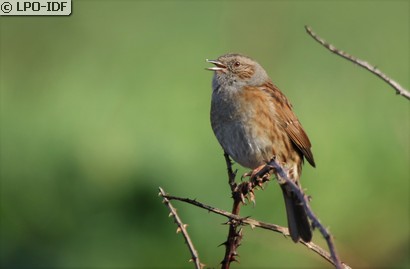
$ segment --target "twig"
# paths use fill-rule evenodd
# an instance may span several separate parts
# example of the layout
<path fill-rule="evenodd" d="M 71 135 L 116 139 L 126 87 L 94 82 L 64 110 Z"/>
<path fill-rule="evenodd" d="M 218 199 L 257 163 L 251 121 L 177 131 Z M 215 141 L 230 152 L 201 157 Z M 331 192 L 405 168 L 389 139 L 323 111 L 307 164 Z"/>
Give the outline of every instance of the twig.
<path fill-rule="evenodd" d="M 229 223 L 229 228 L 227 240 L 221 244 L 225 245 L 225 254 L 221 264 L 221 269 L 229 269 L 230 263 L 237 260 L 237 248 L 239 247 L 242 236 L 242 231 L 239 224 L 235 221 L 231 219 L 228 223 Z M 236 173 L 237 171 L 233 172 L 232 163 L 230 159 L 228 154 L 224 151 L 224 155 L 227 167 L 228 177 L 228 181 L 231 191 L 233 200 L 232 215 L 239 215 L 242 200 L 240 194 L 237 190 L 237 185 L 235 181 Z"/>
<path fill-rule="evenodd" d="M 325 227 L 323 226 L 310 207 L 308 198 L 298 186 L 291 180 L 289 178 L 283 168 L 276 162 L 275 157 L 266 165 L 274 168 L 274 172 L 278 181 L 283 180 L 291 187 L 293 192 L 297 195 L 298 198 L 301 202 L 309 218 L 312 222 L 312 226 L 319 229 L 319 230 L 325 239 L 329 248 L 331 258 L 335 267 L 339 269 L 343 268 L 340 260 L 337 254 L 335 246 L 332 237 Z"/>
<path fill-rule="evenodd" d="M 164 204 L 166 204 L 170 212 L 170 216 L 174 216 L 173 217 L 175 221 L 178 226 L 177 233 L 180 232 L 182 233 L 186 243 L 187 244 L 192 257 L 192 261 L 194 262 L 195 266 L 196 269 L 202 269 L 205 265 L 200 262 L 198 254 L 192 242 L 186 229 L 187 225 L 188 224 L 183 224 L 179 216 L 167 197 L 166 193 L 164 191 L 161 187 L 159 187 L 159 188 L 160 193 L 158 194 L 164 198 Z"/>
<path fill-rule="evenodd" d="M 309 26 L 305 26 L 307 33 L 314 39 L 323 46 L 332 52 L 358 65 L 366 69 L 383 80 L 396 90 L 396 94 L 400 95 L 410 100 L 410 92 L 395 81 L 382 72 L 374 66 L 365 61 L 362 60 L 350 55 L 344 51 L 340 50 L 317 35 Z"/>
<path fill-rule="evenodd" d="M 243 225 L 245 224 L 251 226 L 251 228 L 257 227 L 279 233 L 287 237 L 289 236 L 288 228 L 277 225 L 259 221 L 248 217 L 244 218 L 226 211 L 207 205 L 196 200 L 169 195 L 164 195 L 163 197 L 170 200 L 176 200 L 190 204 L 209 211 L 219 215 L 224 216 L 230 219 L 230 220 L 234 220 Z M 330 255 L 327 251 L 312 242 L 307 243 L 300 240 L 299 242 L 322 257 L 334 266 L 335 264 Z M 343 263 L 343 268 L 347 269 L 351 268 L 348 265 Z"/>
<path fill-rule="evenodd" d="M 235 179 L 237 171 L 236 169 L 235 173 L 232 168 L 232 162 L 230 159 L 229 155 L 225 152 L 224 151 L 224 155 L 226 163 L 228 176 L 228 182 L 230 186 L 232 192 L 234 191 L 236 186 Z"/>
<path fill-rule="evenodd" d="M 252 178 L 250 181 L 244 181 L 238 185 L 235 181 L 237 170 L 234 172 L 232 168 L 232 162 L 229 156 L 225 151 L 224 155 L 227 167 L 228 177 L 228 181 L 231 191 L 233 200 L 232 215 L 239 215 L 240 211 L 241 205 L 246 203 L 246 198 L 254 203 L 254 189 L 257 187 L 262 187 L 263 183 L 269 180 L 270 175 L 268 172 L 272 169 L 268 166 L 265 166 L 258 174 L 259 177 Z M 237 261 L 238 256 L 237 249 L 240 245 L 242 238 L 242 229 L 239 227 L 242 225 L 233 219 L 230 219 L 229 224 L 229 228 L 228 237 L 226 241 L 221 244 L 225 245 L 225 253 L 223 261 L 221 263 L 221 269 L 230 269 L 230 262 Z"/>
<path fill-rule="evenodd" d="M 274 173 L 279 184 L 288 184 L 301 202 L 314 228 L 318 228 L 325 239 L 329 248 L 330 254 L 319 247 L 312 243 L 306 243 L 300 240 L 300 242 L 333 264 L 338 269 L 351 268 L 340 261 L 331 235 L 321 223 L 313 212 L 309 205 L 309 199 L 303 192 L 300 187 L 290 180 L 282 167 L 278 164 L 274 158 L 268 163 L 255 175 L 248 181 L 243 182 L 238 185 L 234 182 L 236 173 L 232 171 L 232 164 L 227 154 L 225 154 L 226 161 L 228 170 L 229 182 L 232 191 L 232 195 L 234 202 L 232 213 L 226 212 L 187 198 L 183 198 L 166 195 L 162 197 L 172 200 L 179 200 L 208 210 L 218 214 L 223 215 L 229 218 L 228 224 L 230 225 L 228 237 L 227 241 L 223 243 L 226 247 L 224 259 L 222 262 L 222 268 L 229 268 L 232 261 L 236 261 L 238 255 L 236 251 L 240 244 L 242 237 L 242 231 L 239 227 L 244 224 L 248 224 L 252 227 L 259 227 L 279 232 L 286 236 L 289 235 L 288 229 L 280 226 L 264 223 L 248 218 L 243 218 L 239 217 L 239 213 L 241 202 L 245 203 L 245 197 L 249 196 L 252 201 L 254 197 L 253 190 L 270 179 L 270 175 Z"/>

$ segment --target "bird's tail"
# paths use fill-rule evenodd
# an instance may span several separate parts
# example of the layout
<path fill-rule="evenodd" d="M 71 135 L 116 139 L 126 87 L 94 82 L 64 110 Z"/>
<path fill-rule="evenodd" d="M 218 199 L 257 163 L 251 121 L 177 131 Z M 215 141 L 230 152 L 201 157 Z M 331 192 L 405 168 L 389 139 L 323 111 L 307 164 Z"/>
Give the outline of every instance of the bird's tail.
<path fill-rule="evenodd" d="M 281 185 L 281 187 L 283 192 L 287 214 L 288 225 L 289 231 L 291 237 L 294 242 L 298 242 L 300 238 L 305 242 L 310 242 L 312 238 L 312 232 L 310 224 L 305 210 L 299 199 L 298 199 L 296 195 L 290 188 L 290 187 L 285 184 Z"/>

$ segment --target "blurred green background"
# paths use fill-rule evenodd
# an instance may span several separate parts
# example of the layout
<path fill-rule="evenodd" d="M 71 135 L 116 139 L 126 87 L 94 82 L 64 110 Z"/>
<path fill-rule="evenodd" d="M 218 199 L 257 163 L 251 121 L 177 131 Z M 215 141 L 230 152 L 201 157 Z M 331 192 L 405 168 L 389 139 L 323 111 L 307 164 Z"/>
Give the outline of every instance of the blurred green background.
<path fill-rule="evenodd" d="M 408 1 L 74 1 L 72 15 L 68 17 L 1 17 L 0 114 L 1 191 L 0 268 L 193 268 L 187 248 L 158 196 L 158 186 L 175 195 L 192 198 L 226 210 L 232 208 L 222 151 L 210 129 L 209 116 L 212 73 L 203 70 L 210 65 L 204 61 L 229 52 L 241 52 L 258 60 L 291 101 L 312 142 L 317 168 L 305 165 L 302 184 L 313 197 L 312 207 L 335 237 L 340 257 L 354 268 L 409 268 L 410 238 L 410 171 L 410 126 L 409 101 L 396 95 L 389 86 L 368 72 L 328 52 L 305 33 L 304 25 L 308 24 L 321 36 L 340 48 L 377 66 L 404 86 L 409 88 L 410 7 Z M 240 262 L 233 268 L 331 268 L 328 264 L 307 249 L 278 234 L 246 227 L 244 241 L 239 250 Z M 225 240 L 228 227 L 221 224 L 225 219 L 188 205 L 174 202 L 183 221 L 189 224 L 189 231 L 203 262 L 215 269 L 223 257 L 224 248 L 217 246 Z M 256 192 L 257 206 L 245 206 L 241 214 L 286 226 L 283 198 L 276 183 L 271 182 L 265 190 Z M 320 234 L 316 231 L 313 240 L 325 247 Z"/>

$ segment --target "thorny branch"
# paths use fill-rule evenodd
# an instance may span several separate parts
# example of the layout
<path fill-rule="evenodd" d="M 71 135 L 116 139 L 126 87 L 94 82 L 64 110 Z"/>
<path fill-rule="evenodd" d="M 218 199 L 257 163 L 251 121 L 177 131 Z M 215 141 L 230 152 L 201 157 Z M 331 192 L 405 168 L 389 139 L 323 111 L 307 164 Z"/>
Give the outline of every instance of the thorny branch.
<path fill-rule="evenodd" d="M 225 254 L 223 259 L 221 263 L 221 269 L 227 269 L 230 267 L 230 263 L 237 260 L 237 248 L 239 247 L 242 236 L 242 229 L 238 226 L 239 223 L 232 219 L 228 222 L 229 226 L 228 236 L 227 240 L 221 244 L 225 246 Z M 240 211 L 241 203 L 241 199 L 237 190 L 237 185 L 235 181 L 236 171 L 234 172 L 232 168 L 232 163 L 228 155 L 225 151 L 224 155 L 227 167 L 228 179 L 229 187 L 230 185 L 233 200 L 232 215 L 239 215 Z"/>
<path fill-rule="evenodd" d="M 167 206 L 170 212 L 170 216 L 174 217 L 175 222 L 178 226 L 177 231 L 182 233 L 191 254 L 191 261 L 193 261 L 196 269 L 202 269 L 205 265 L 200 262 L 198 254 L 192 242 L 186 229 L 187 225 L 188 224 L 183 224 L 179 216 L 167 197 L 166 193 L 164 191 L 161 187 L 159 187 L 159 188 L 160 193 L 158 194 L 164 198 L 163 202 L 164 202 Z"/>
<path fill-rule="evenodd" d="M 244 181 L 238 185 L 235 181 L 237 171 L 234 172 L 232 168 L 232 163 L 228 154 L 225 151 L 224 155 L 227 167 L 229 185 L 231 189 L 233 201 L 232 215 L 239 215 L 242 202 L 244 205 L 247 199 L 254 202 L 254 189 L 257 187 L 261 187 L 264 182 L 268 181 L 270 177 L 269 170 L 270 170 L 268 166 L 266 166 L 253 178 L 249 181 Z M 230 263 L 234 261 L 238 261 L 237 257 L 238 257 L 237 249 L 240 245 L 242 237 L 242 230 L 239 223 L 234 219 L 230 219 L 229 224 L 229 229 L 228 236 L 227 240 L 222 244 L 225 245 L 225 253 L 223 261 L 221 263 L 221 269 L 230 269 Z"/>
<path fill-rule="evenodd" d="M 255 175 L 248 181 L 242 182 L 241 184 L 231 183 L 232 180 L 231 175 L 235 175 L 232 171 L 231 163 L 228 155 L 225 152 L 225 157 L 227 165 L 230 185 L 231 186 L 234 203 L 232 214 L 239 215 L 239 210 L 241 203 L 245 203 L 245 197 L 252 201 L 254 200 L 254 194 L 253 192 L 256 187 L 262 187 L 263 183 L 269 180 L 272 173 L 275 175 L 279 184 L 283 184 L 285 183 L 289 185 L 302 203 L 314 228 L 318 228 L 325 239 L 328 245 L 330 252 L 330 256 L 336 268 L 342 268 L 341 262 L 337 254 L 335 246 L 332 237 L 325 227 L 321 223 L 311 209 L 309 203 L 309 199 L 297 185 L 291 180 L 289 178 L 280 164 L 278 164 L 274 158 L 268 163 Z M 237 232 L 238 226 L 238 222 L 231 221 L 229 234 L 227 242 L 224 244 L 227 244 L 225 257 L 222 263 L 222 268 L 229 268 L 230 262 L 236 260 L 235 257 L 239 255 L 235 252 L 239 244 L 243 233 L 233 233 L 231 228 L 234 227 Z M 236 240 L 238 236 L 240 240 Z"/>
<path fill-rule="evenodd" d="M 374 66 L 365 61 L 355 57 L 341 50 L 340 50 L 317 35 L 309 26 L 305 26 L 307 33 L 315 40 L 330 51 L 356 64 L 366 69 L 383 80 L 396 90 L 396 94 L 400 95 L 410 100 L 410 92 L 394 80 L 389 77 L 381 71 Z"/>
<path fill-rule="evenodd" d="M 239 213 L 241 204 L 246 202 L 246 199 L 254 201 L 254 189 L 258 187 L 262 187 L 263 183 L 270 180 L 271 173 L 275 175 L 279 184 L 288 184 L 301 201 L 314 228 L 318 228 L 328 244 L 330 255 L 325 251 L 313 243 L 306 243 L 301 240 L 300 242 L 325 259 L 333 264 L 338 269 L 351 268 L 340 261 L 335 248 L 332 237 L 325 227 L 321 223 L 313 212 L 309 205 L 309 199 L 300 188 L 293 181 L 288 178 L 287 174 L 282 167 L 278 164 L 274 158 L 269 162 L 255 175 L 248 181 L 244 181 L 238 185 L 235 181 L 236 172 L 232 171 L 232 163 L 227 154 L 225 154 L 225 158 L 228 172 L 229 184 L 231 188 L 233 200 L 234 199 L 232 213 L 226 212 L 187 198 L 183 198 L 167 195 L 161 195 L 165 198 L 171 200 L 177 200 L 192 204 L 229 218 L 228 224 L 230 225 L 227 241 L 223 243 L 226 247 L 224 259 L 221 263 L 223 268 L 229 268 L 232 261 L 237 261 L 237 249 L 242 238 L 242 229 L 239 227 L 247 224 L 252 227 L 259 227 L 275 231 L 283 234 L 287 237 L 289 234 L 288 229 L 280 226 L 264 223 L 248 218 L 243 218 L 239 217 Z"/>
<path fill-rule="evenodd" d="M 224 151 L 224 155 L 226 163 L 228 176 L 228 182 L 230 186 L 231 190 L 231 191 L 235 191 L 234 190 L 236 186 L 235 179 L 237 171 L 236 169 L 235 173 L 232 168 L 232 162 L 229 157 L 229 155 L 225 152 Z"/>
<path fill-rule="evenodd" d="M 226 211 L 216 208 L 193 199 L 179 197 L 166 194 L 163 197 L 169 200 L 176 200 L 187 203 L 206 210 L 215 214 L 227 217 L 231 220 L 233 220 L 242 225 L 249 225 L 252 229 L 256 227 L 276 232 L 288 237 L 289 233 L 288 228 L 277 225 L 259 221 L 248 217 L 244 218 Z M 308 248 L 322 257 L 330 263 L 335 265 L 332 259 L 330 254 L 325 250 L 312 242 L 307 243 L 302 241 L 298 242 L 302 244 Z M 350 267 L 343 263 L 343 269 L 349 269 Z"/>
<path fill-rule="evenodd" d="M 336 268 L 340 269 L 343 268 L 340 260 L 337 254 L 333 239 L 331 235 L 324 226 L 323 226 L 310 207 L 309 203 L 309 199 L 303 192 L 298 185 L 297 185 L 291 180 L 289 178 L 283 168 L 276 162 L 274 157 L 266 166 L 272 167 L 277 179 L 278 179 L 279 184 L 282 184 L 279 181 L 283 180 L 291 187 L 293 192 L 297 195 L 299 200 L 301 201 L 304 208 L 309 218 L 312 222 L 312 226 L 315 228 L 318 228 L 322 235 L 325 239 L 328 245 L 332 260 Z"/>

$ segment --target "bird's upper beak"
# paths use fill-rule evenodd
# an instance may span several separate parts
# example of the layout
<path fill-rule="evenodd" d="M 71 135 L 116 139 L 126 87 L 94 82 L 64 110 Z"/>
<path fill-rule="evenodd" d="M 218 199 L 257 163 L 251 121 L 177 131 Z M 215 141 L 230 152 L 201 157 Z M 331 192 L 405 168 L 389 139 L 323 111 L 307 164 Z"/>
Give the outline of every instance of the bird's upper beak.
<path fill-rule="evenodd" d="M 210 63 L 214 64 L 216 66 L 212 67 L 206 68 L 206 70 L 214 71 L 218 71 L 226 69 L 226 65 L 225 65 L 222 63 L 216 60 L 210 60 L 206 59 L 207 62 Z"/>

